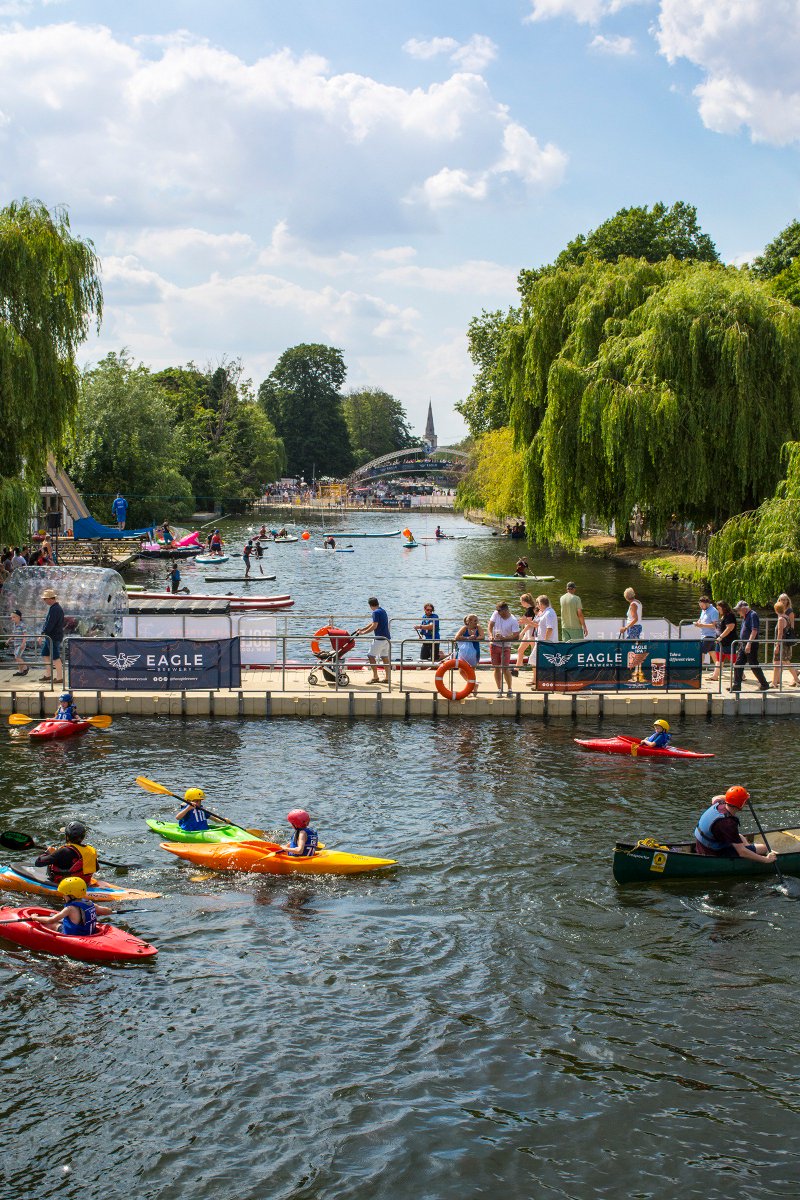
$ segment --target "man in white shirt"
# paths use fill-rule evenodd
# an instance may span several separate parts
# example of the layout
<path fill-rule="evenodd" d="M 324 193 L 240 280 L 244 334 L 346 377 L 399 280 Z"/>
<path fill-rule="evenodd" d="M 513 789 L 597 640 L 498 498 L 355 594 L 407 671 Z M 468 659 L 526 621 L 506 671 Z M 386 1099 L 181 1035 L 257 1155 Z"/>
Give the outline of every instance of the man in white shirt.
<path fill-rule="evenodd" d="M 503 677 L 505 680 L 508 694 L 512 695 L 511 654 L 511 643 L 517 640 L 520 630 L 519 621 L 510 612 L 508 603 L 504 601 L 498 604 L 488 623 L 488 633 L 490 645 L 490 655 L 499 697 L 503 696 Z"/>
<path fill-rule="evenodd" d="M 547 595 L 541 595 L 536 599 L 539 610 L 537 641 L 558 642 L 558 618 Z"/>

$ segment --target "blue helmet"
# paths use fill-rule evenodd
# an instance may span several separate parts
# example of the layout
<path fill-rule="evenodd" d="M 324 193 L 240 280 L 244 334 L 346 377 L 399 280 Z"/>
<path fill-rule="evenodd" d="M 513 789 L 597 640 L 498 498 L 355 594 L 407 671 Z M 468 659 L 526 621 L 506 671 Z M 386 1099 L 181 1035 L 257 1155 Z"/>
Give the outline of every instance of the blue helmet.
<path fill-rule="evenodd" d="M 72 693 L 67 690 L 60 695 L 59 699 L 61 703 L 71 703 L 73 698 Z"/>

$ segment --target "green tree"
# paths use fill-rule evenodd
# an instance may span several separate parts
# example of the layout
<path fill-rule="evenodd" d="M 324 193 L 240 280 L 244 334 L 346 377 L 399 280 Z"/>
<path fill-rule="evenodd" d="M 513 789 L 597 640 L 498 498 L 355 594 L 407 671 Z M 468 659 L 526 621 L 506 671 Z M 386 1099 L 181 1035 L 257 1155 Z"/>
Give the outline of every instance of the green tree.
<path fill-rule="evenodd" d="M 511 307 L 507 312 L 482 310 L 481 315 L 471 320 L 468 329 L 468 349 L 476 370 L 473 386 L 467 398 L 455 404 L 456 410 L 463 416 L 473 437 L 477 437 L 487 431 L 500 428 L 508 423 L 508 402 L 502 379 L 498 377 L 497 366 L 504 338 L 509 330 L 515 326 L 519 319 L 519 311 Z"/>
<path fill-rule="evenodd" d="M 168 396 L 173 410 L 173 418 L 181 433 L 178 463 L 191 483 L 197 503 L 205 507 L 220 505 L 232 512 L 240 512 L 261 493 L 263 486 L 279 477 L 285 468 L 285 452 L 273 426 L 255 401 L 250 381 L 244 378 L 240 360 L 224 360 L 216 367 L 201 371 L 192 362 L 183 368 L 169 368 L 155 377 Z"/>
<path fill-rule="evenodd" d="M 0 483 L 0 526 L 6 539 L 23 539 L 31 506 L 44 475 L 49 452 L 59 456 L 78 405 L 79 375 L 74 359 L 77 348 L 87 335 L 92 316 L 99 322 L 103 308 L 98 261 L 91 243 L 73 237 L 66 211 L 59 208 L 50 213 L 39 201 L 25 200 L 0 209 Z"/>
<path fill-rule="evenodd" d="M 288 473 L 310 479 L 315 476 L 343 477 L 353 469 L 353 457 L 340 392 L 346 377 L 346 369 L 341 351 L 321 344 L 302 344 L 286 350 L 259 389 L 258 399 L 285 445 Z"/>
<path fill-rule="evenodd" d="M 356 465 L 360 465 L 372 459 L 418 444 L 419 440 L 412 435 L 402 403 L 381 388 L 362 388 L 351 390 L 343 396 L 342 406 Z"/>
<path fill-rule="evenodd" d="M 589 257 L 581 266 L 558 270 L 541 278 L 532 287 L 519 324 L 506 339 L 502 367 L 511 399 L 510 419 L 517 446 L 525 451 L 526 514 L 532 533 L 544 540 L 575 540 L 584 512 L 615 523 L 623 540 L 633 506 L 641 506 L 653 531 L 663 529 L 673 511 L 685 519 L 718 524 L 735 512 L 752 508 L 774 491 L 780 471 L 780 444 L 800 433 L 800 313 L 743 272 L 721 266 L 669 260 L 655 264 L 624 258 L 611 265 Z"/>
<path fill-rule="evenodd" d="M 680 260 L 689 259 L 710 262 L 718 262 L 718 255 L 712 239 L 700 229 L 695 206 L 679 201 L 670 207 L 658 202 L 650 209 L 646 206 L 624 208 L 586 235 L 580 235 L 571 241 L 555 260 L 555 267 L 579 265 L 590 255 L 605 261 L 614 262 L 620 257 L 644 258 L 649 262 L 660 262 L 671 256 Z"/>
<path fill-rule="evenodd" d="M 144 365 L 134 366 L 125 354 L 110 354 L 83 374 L 75 434 L 68 458 L 68 467 L 94 516 L 103 523 L 109 523 L 112 498 L 119 488 L 129 500 L 128 526 L 144 526 L 166 519 L 178 519 L 190 516 L 195 505 L 191 486 L 175 465 L 180 459 L 181 432 L 174 423 L 169 401 L 153 376 Z"/>
<path fill-rule="evenodd" d="M 772 279 L 784 272 L 791 267 L 800 254 L 800 221 L 794 220 L 766 246 L 762 254 L 754 260 L 751 269 L 753 274 L 762 279 Z"/>
<path fill-rule="evenodd" d="M 489 431 L 477 438 L 472 448 L 470 465 L 467 475 L 459 484 L 456 496 L 456 505 L 460 510 L 481 509 L 500 519 L 518 516 L 523 511 L 524 495 L 524 454 L 515 447 L 511 428 L 505 427 Z"/>

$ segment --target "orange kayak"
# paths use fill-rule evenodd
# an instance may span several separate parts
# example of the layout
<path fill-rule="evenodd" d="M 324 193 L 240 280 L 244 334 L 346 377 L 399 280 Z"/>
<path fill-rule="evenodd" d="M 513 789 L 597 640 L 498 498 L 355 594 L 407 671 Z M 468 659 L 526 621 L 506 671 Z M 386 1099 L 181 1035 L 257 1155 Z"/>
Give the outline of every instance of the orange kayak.
<path fill-rule="evenodd" d="M 296 857 L 255 842 L 205 844 L 161 843 L 161 848 L 198 866 L 218 871 L 239 871 L 282 875 L 295 874 L 327 874 L 346 875 L 386 869 L 396 865 L 395 860 L 360 855 L 324 849 L 309 857 Z"/>

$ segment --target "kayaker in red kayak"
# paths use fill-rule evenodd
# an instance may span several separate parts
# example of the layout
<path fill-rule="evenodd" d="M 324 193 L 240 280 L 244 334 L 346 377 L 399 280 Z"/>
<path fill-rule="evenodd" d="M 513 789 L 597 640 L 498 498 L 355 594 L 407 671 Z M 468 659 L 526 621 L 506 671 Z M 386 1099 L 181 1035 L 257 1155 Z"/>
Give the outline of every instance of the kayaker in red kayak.
<path fill-rule="evenodd" d="M 671 741 L 670 724 L 664 719 L 658 719 L 653 722 L 655 732 L 642 741 L 642 745 L 649 745 L 659 748 L 667 748 Z"/>
<path fill-rule="evenodd" d="M 96 904 L 87 898 L 87 887 L 84 880 L 76 876 L 68 876 L 59 883 L 58 892 L 68 898 L 69 902 L 62 910 L 49 916 L 37 916 L 37 922 L 49 928 L 53 928 L 60 923 L 58 932 L 66 935 L 89 936 L 97 932 L 97 915 L 106 915 L 114 911 L 108 907 Z"/>
<path fill-rule="evenodd" d="M 81 821 L 72 821 L 64 829 L 66 840 L 65 844 L 57 848 L 49 847 L 35 859 L 35 866 L 46 866 L 49 879 L 57 884 L 69 877 L 78 876 L 87 884 L 91 884 L 97 867 L 97 856 L 95 848 L 85 843 L 86 827 Z"/>
<path fill-rule="evenodd" d="M 749 799 L 749 794 L 744 787 L 737 785 L 729 788 L 725 794 L 713 797 L 712 804 L 701 816 L 694 832 L 696 852 L 701 855 L 732 858 L 739 857 L 765 862 L 775 862 L 776 852 L 768 851 L 766 846 L 758 847 L 752 843 L 746 843 L 739 830 L 739 814 Z"/>
<path fill-rule="evenodd" d="M 282 848 L 291 856 L 298 857 L 313 856 L 317 849 L 318 841 L 318 835 L 316 830 L 310 828 L 310 816 L 306 810 L 297 809 L 290 811 L 287 815 L 287 819 L 294 828 L 294 832 L 289 843 L 283 845 Z"/>
<path fill-rule="evenodd" d="M 73 700 L 72 692 L 66 691 L 59 696 L 59 706 L 55 714 L 54 719 L 58 721 L 66 721 L 77 722 L 81 720 Z"/>

